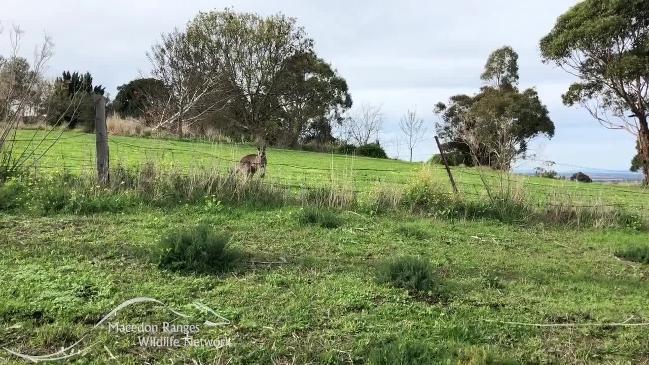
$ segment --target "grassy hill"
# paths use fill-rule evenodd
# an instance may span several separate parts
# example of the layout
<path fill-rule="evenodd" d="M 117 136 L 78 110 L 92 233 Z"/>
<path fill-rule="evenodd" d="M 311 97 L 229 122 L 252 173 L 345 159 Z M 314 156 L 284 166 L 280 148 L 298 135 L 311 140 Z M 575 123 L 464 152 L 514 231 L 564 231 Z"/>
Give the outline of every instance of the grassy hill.
<path fill-rule="evenodd" d="M 370 192 L 377 184 L 402 185 L 411 181 L 422 170 L 422 164 L 342 155 L 270 148 L 267 153 L 269 162 L 267 181 L 274 184 L 317 186 L 335 185 L 348 187 L 359 192 Z M 139 166 L 151 162 L 159 166 L 180 171 L 189 171 L 195 169 L 206 169 L 228 172 L 242 156 L 256 152 L 255 147 L 247 144 L 232 144 L 145 138 L 111 136 L 109 140 L 111 161 L 111 166 Z M 501 176 L 487 170 L 482 176 L 489 184 L 498 187 L 502 182 L 540 202 L 560 202 L 571 201 L 578 205 L 599 203 L 624 205 L 641 211 L 649 209 L 649 191 L 636 185 L 585 184 L 563 180 L 556 180 L 518 175 Z M 75 172 L 85 171 L 92 172 L 95 167 L 95 135 L 73 131 L 62 132 L 53 132 L 47 136 L 48 140 L 36 149 L 35 156 L 43 155 L 37 151 L 46 151 L 37 164 L 43 169 L 68 170 Z M 461 192 L 471 195 L 485 195 L 483 180 L 477 170 L 469 168 L 452 168 Z M 444 167 L 439 165 L 428 165 L 428 172 L 434 176 L 436 182 L 448 192 L 452 192 Z M 23 131 L 18 134 L 17 150 L 22 150 L 31 140 L 40 141 L 45 134 L 41 131 Z M 61 139 L 52 146 L 49 139 Z"/>
<path fill-rule="evenodd" d="M 611 363 L 649 363 L 646 298 L 649 288 L 647 263 L 619 254 L 630 249 L 647 246 L 647 232 L 642 227 L 578 228 L 568 225 L 448 217 L 430 212 L 397 211 L 378 214 L 370 211 L 330 210 L 323 218 L 309 219 L 310 208 L 293 205 L 259 206 L 216 202 L 210 199 L 159 206 L 141 201 L 124 209 L 118 204 L 129 195 L 114 193 L 115 207 L 90 214 L 74 214 L 64 209 L 41 210 L 29 204 L 48 204 L 60 198 L 57 181 L 44 180 L 11 182 L 0 194 L 18 190 L 19 204 L 11 206 L 0 201 L 0 347 L 25 354 L 44 355 L 81 341 L 77 347 L 88 352 L 72 357 L 76 363 L 315 364 L 390 364 Z M 368 196 L 378 184 L 393 184 L 403 191 L 421 172 L 421 164 L 272 149 L 268 150 L 268 182 L 277 184 L 348 185 Z M 111 137 L 111 162 L 135 167 L 150 161 L 174 171 L 186 171 L 200 166 L 227 171 L 242 154 L 255 152 L 252 146 L 122 137 Z M 220 273 L 177 271 L 158 266 L 159 245 L 166 237 L 195 226 L 199 220 L 230 237 L 230 245 L 241 254 L 240 262 Z M 136 297 L 153 297 L 172 309 L 191 314 L 190 319 L 180 319 L 160 305 L 138 304 L 123 310 L 108 321 L 112 323 L 198 323 L 201 330 L 191 335 L 197 339 L 230 339 L 230 345 L 222 348 L 191 346 L 169 348 L 139 346 L 137 333 L 118 333 L 96 323 L 120 303 Z M 648 196 L 637 187 L 574 183 L 534 178 L 514 177 L 525 193 L 539 200 L 574 198 L 582 204 L 594 204 L 597 200 L 634 206 L 641 210 Z M 93 170 L 94 136 L 67 131 L 39 163 L 42 171 L 66 169 L 76 173 Z M 386 262 L 402 257 L 418 257 L 431 264 L 434 290 L 415 292 L 381 281 L 379 275 Z M 483 194 L 478 173 L 472 169 L 454 169 L 463 193 Z M 210 327 L 203 323 L 213 313 L 190 306 L 196 300 L 228 320 L 224 326 Z M 433 167 L 434 182 L 450 192 L 443 170 Z M 0 363 L 24 363 L 20 358 L 0 349 Z M 63 198 L 81 200 L 88 198 L 75 191 Z M 21 131 L 18 139 L 28 139 L 33 132 Z M 491 173 L 488 178 L 495 184 L 500 179 Z"/>

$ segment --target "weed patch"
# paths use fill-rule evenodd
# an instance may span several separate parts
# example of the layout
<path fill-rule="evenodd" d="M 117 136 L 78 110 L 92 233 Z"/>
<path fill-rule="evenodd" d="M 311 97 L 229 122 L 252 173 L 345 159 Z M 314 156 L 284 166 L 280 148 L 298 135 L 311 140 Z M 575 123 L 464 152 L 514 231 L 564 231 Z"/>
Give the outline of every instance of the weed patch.
<path fill-rule="evenodd" d="M 183 271 L 199 273 L 215 273 L 222 272 L 234 266 L 241 257 L 241 252 L 228 247 L 230 236 L 216 231 L 206 223 L 201 223 L 188 229 L 172 230 L 159 243 L 160 252 L 159 267 L 176 271 Z"/>
<path fill-rule="evenodd" d="M 324 228 L 331 229 L 337 228 L 343 225 L 343 221 L 336 213 L 326 210 L 308 207 L 301 210 L 298 216 L 298 222 L 303 225 L 317 225 Z"/>
<path fill-rule="evenodd" d="M 635 246 L 624 249 L 616 252 L 615 255 L 620 258 L 630 261 L 636 262 L 644 264 L 649 264 L 649 245 L 643 245 L 641 246 Z"/>
<path fill-rule="evenodd" d="M 377 278 L 380 283 L 386 283 L 398 288 L 406 289 L 412 295 L 426 299 L 441 299 L 445 296 L 444 289 L 440 278 L 428 260 L 415 257 L 405 256 L 383 262 L 379 267 L 377 273 Z"/>

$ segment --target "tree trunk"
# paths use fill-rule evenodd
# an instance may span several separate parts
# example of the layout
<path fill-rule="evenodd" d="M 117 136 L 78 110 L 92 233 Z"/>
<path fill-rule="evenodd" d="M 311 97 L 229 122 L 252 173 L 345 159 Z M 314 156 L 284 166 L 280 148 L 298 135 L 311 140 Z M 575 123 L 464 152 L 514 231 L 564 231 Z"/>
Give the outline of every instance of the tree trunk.
<path fill-rule="evenodd" d="M 413 158 L 413 148 L 410 148 L 410 162 L 412 162 Z"/>
<path fill-rule="evenodd" d="M 640 157 L 640 167 L 642 168 L 644 176 L 644 184 L 649 186 L 649 127 L 647 121 L 647 116 L 639 117 L 639 123 L 640 127 L 638 137 L 639 150 L 638 153 Z"/>
<path fill-rule="evenodd" d="M 177 121 L 177 125 L 176 126 L 177 130 L 176 130 L 178 138 L 180 139 L 183 138 L 183 121 L 181 117 L 179 117 Z"/>

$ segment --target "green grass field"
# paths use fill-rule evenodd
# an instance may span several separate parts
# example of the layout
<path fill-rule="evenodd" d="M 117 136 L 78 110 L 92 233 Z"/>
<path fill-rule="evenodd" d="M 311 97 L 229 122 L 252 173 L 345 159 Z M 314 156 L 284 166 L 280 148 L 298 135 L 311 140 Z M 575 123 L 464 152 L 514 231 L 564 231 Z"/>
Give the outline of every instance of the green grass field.
<path fill-rule="evenodd" d="M 649 364 L 649 305 L 649 265 L 617 258 L 615 252 L 648 243 L 647 232 L 628 228 L 604 229 L 586 228 L 576 229 L 558 225 L 504 223 L 496 220 L 442 219 L 404 212 L 375 215 L 345 210 L 333 211 L 343 224 L 331 229 L 300 221 L 302 207 L 259 208 L 204 202 L 159 208 L 145 205 L 119 212 L 82 215 L 55 212 L 47 214 L 18 208 L 0 213 L 0 363 L 26 363 L 5 349 L 35 356 L 55 352 L 78 341 L 87 352 L 72 358 L 75 363 L 135 364 L 146 363 L 185 364 L 303 364 L 424 363 L 419 354 L 433 364 L 557 363 L 562 364 Z M 270 183 L 312 184 L 351 183 L 355 189 L 369 192 L 376 183 L 406 184 L 421 170 L 421 164 L 272 149 L 268 151 Z M 195 225 L 198 221 L 206 221 L 216 230 L 231 235 L 231 244 L 245 254 L 241 264 L 222 274 L 192 274 L 159 269 L 155 255 L 157 244 L 168 232 Z M 255 147 L 123 137 L 111 137 L 111 164 L 139 165 L 149 161 L 176 169 L 211 167 L 227 171 L 242 154 L 253 152 Z M 190 304 L 196 300 L 229 320 L 228 325 L 201 328 L 194 338 L 231 340 L 231 345 L 219 349 L 196 346 L 166 348 L 139 346 L 137 333 L 113 333 L 105 325 L 93 328 L 100 319 L 119 304 L 135 297 L 154 297 L 170 307 L 193 315 L 181 320 L 158 305 L 138 304 L 118 313 L 111 321 L 130 324 L 170 322 L 203 324 L 207 312 L 194 313 Z M 591 184 L 521 177 L 527 193 L 541 198 L 549 193 L 574 195 L 585 204 L 598 200 L 641 207 L 649 202 L 640 187 Z M 418 256 L 432 263 L 444 296 L 416 295 L 377 281 L 377 267 L 386 260 L 403 256 Z M 93 171 L 94 136 L 67 131 L 39 162 L 42 170 Z M 473 169 L 455 169 L 461 189 L 478 188 L 479 178 Z M 433 173 L 446 185 L 444 171 L 434 167 Z M 32 132 L 20 131 L 19 139 L 28 139 Z"/>
<path fill-rule="evenodd" d="M 371 191 L 378 183 L 399 186 L 410 181 L 422 168 L 422 164 L 391 160 L 386 160 L 271 148 L 267 151 L 269 163 L 267 181 L 277 184 L 314 186 L 335 184 L 348 187 L 360 192 Z M 151 162 L 159 166 L 184 171 L 203 168 L 228 172 L 242 156 L 256 152 L 254 146 L 243 144 L 230 144 L 145 138 L 110 136 L 111 165 L 138 166 Z M 556 180 L 516 175 L 510 175 L 508 183 L 513 187 L 524 191 L 539 202 L 559 202 L 572 201 L 576 204 L 617 204 L 643 211 L 649 209 L 649 191 L 636 185 L 583 184 L 564 180 Z M 35 156 L 42 156 L 36 164 L 42 169 L 69 170 L 73 172 L 85 171 L 92 172 L 95 168 L 95 135 L 73 131 L 60 132 L 54 131 L 36 149 Z M 479 175 L 475 169 L 465 168 L 452 168 L 460 191 L 469 195 L 484 195 L 485 191 Z M 28 143 L 32 150 L 43 137 L 45 132 L 22 130 L 17 137 L 17 150 L 24 149 Z M 450 194 L 451 188 L 443 165 L 428 165 L 428 169 Z M 486 171 L 484 175 L 491 185 L 499 185 L 502 177 Z M 60 135 L 60 140 L 53 146 L 50 140 Z M 37 142 L 29 143 L 32 139 Z"/>

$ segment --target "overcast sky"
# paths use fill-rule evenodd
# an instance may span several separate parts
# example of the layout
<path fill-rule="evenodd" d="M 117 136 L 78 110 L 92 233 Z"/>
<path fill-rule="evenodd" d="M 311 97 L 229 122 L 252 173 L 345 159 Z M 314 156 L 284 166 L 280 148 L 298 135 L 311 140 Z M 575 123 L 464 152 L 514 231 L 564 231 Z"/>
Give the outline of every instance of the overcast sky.
<path fill-rule="evenodd" d="M 633 138 L 625 132 L 605 130 L 582 109 L 563 107 L 560 96 L 572 81 L 570 76 L 555 67 L 541 63 L 538 42 L 552 27 L 557 17 L 578 1 L 571 0 L 543 0 L 525 1 L 513 0 L 393 1 L 387 2 L 338 0 L 316 1 L 268 1 L 260 0 L 236 1 L 164 1 L 142 0 L 118 1 L 56 1 L 2 0 L 0 20 L 6 29 L 0 40 L 0 54 L 7 49 L 6 27 L 18 23 L 26 32 L 23 49 L 27 55 L 46 33 L 55 42 L 55 54 L 49 65 L 49 76 L 54 77 L 64 70 L 90 71 L 96 83 L 102 83 L 114 98 L 118 86 L 150 71 L 146 52 L 162 33 L 184 25 L 200 11 L 230 7 L 237 11 L 251 11 L 265 15 L 281 12 L 296 18 L 314 40 L 317 53 L 333 65 L 348 82 L 355 105 L 369 103 L 382 105 L 385 117 L 384 130 L 381 139 L 391 157 L 407 158 L 407 151 L 398 127 L 398 120 L 409 109 L 416 109 L 428 127 L 428 138 L 417 147 L 414 159 L 425 160 L 436 151 L 432 137 L 434 117 L 432 110 L 434 104 L 458 93 L 475 93 L 481 85 L 479 76 L 490 52 L 504 45 L 511 45 L 519 54 L 521 88 L 536 87 L 556 126 L 556 136 L 551 140 L 538 140 L 533 145 L 533 152 L 540 158 L 558 162 L 557 170 L 572 170 L 574 165 L 603 169 L 626 170 L 635 151 Z"/>

